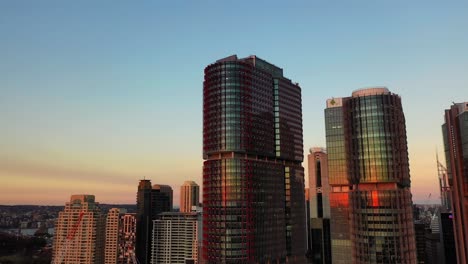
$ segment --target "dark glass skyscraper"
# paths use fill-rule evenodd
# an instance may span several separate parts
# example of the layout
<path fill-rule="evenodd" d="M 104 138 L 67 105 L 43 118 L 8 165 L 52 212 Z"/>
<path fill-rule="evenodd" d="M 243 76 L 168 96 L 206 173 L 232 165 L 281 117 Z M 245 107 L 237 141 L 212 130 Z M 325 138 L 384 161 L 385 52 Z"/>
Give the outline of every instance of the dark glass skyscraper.
<path fill-rule="evenodd" d="M 172 188 L 167 185 L 157 185 L 151 186 L 151 180 L 141 180 L 138 187 L 137 198 L 137 210 L 136 219 L 137 223 L 136 236 L 136 256 L 141 264 L 150 264 L 152 233 L 153 227 L 152 220 L 155 220 L 160 213 L 172 211 Z"/>
<path fill-rule="evenodd" d="M 468 102 L 453 104 L 450 109 L 445 110 L 445 122 L 442 127 L 447 168 L 449 182 L 452 195 L 452 206 L 454 229 L 457 258 L 457 263 L 468 263 L 468 224 L 466 224 L 468 217 Z"/>
<path fill-rule="evenodd" d="M 290 262 L 304 262 L 305 249 L 304 172 L 302 165 L 303 155 L 301 92 L 300 87 L 284 77 L 281 69 L 255 56 L 239 59 L 235 55 L 220 60 L 206 67 L 205 72 L 203 104 L 203 156 L 205 160 L 203 172 L 203 257 L 207 263 L 285 262 L 287 258 Z"/>
<path fill-rule="evenodd" d="M 329 174 L 332 191 L 330 200 L 332 225 L 331 224 L 333 263 L 349 263 L 337 249 L 351 250 L 353 263 L 416 263 L 415 245 L 407 145 L 406 139 L 405 120 L 399 96 L 391 93 L 385 88 L 372 88 L 354 91 L 351 97 L 328 100 L 326 113 L 327 145 L 329 160 Z M 342 227 L 348 227 L 347 231 Z"/>
<path fill-rule="evenodd" d="M 151 190 L 152 188 L 150 180 L 141 180 L 138 187 L 137 198 L 137 212 L 136 219 L 137 223 L 136 244 L 136 257 L 138 258 L 139 262 L 144 264 L 149 263 L 150 258 L 151 236 L 152 229 L 151 228 Z"/>

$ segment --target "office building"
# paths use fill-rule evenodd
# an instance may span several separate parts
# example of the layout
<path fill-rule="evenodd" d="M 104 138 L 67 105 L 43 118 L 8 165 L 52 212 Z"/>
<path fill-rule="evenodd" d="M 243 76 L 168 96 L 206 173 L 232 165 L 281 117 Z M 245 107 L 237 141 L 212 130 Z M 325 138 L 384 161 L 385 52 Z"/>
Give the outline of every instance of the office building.
<path fill-rule="evenodd" d="M 168 185 L 158 184 L 154 184 L 152 187 L 152 201 L 153 215 L 155 216 L 160 213 L 163 212 L 168 212 L 172 211 L 173 207 L 173 192 L 172 187 Z"/>
<path fill-rule="evenodd" d="M 185 181 L 183 185 L 181 186 L 180 191 L 180 212 L 192 212 L 192 207 L 195 206 L 195 207 L 199 206 L 199 186 L 193 181 Z"/>
<path fill-rule="evenodd" d="M 439 212 L 440 232 L 440 240 L 442 248 L 441 256 L 443 260 L 442 264 L 456 263 L 457 259 L 456 248 L 454 236 L 453 221 L 453 214 L 450 212 L 443 212 Z"/>
<path fill-rule="evenodd" d="M 310 259 L 315 263 L 332 264 L 331 255 L 330 224 L 330 203 L 329 199 L 330 189 L 328 179 L 328 162 L 326 150 L 323 148 L 311 148 L 309 152 L 308 159 L 309 186 L 310 212 L 310 229 L 308 229 L 309 241 L 311 241 L 310 247 L 308 250 Z"/>
<path fill-rule="evenodd" d="M 141 264 L 147 264 L 151 263 L 151 251 L 152 229 L 153 220 L 162 212 L 170 212 L 172 209 L 172 188 L 167 185 L 160 185 L 156 184 L 152 186 L 151 181 L 146 179 L 140 181 L 137 194 L 137 212 L 136 216 L 137 222 L 136 249 L 136 257 Z"/>
<path fill-rule="evenodd" d="M 349 199 L 348 194 L 350 190 L 350 184 L 348 180 L 347 152 L 345 146 L 344 114 L 343 105 L 343 98 L 334 98 L 327 101 L 327 107 L 325 110 L 325 118 L 326 138 L 328 165 L 328 171 L 330 190 L 330 233 L 333 263 L 338 264 L 348 264 L 352 255 L 349 214 Z"/>
<path fill-rule="evenodd" d="M 179 264 L 198 263 L 198 238 L 197 234 L 199 231 L 197 213 L 166 212 L 159 214 L 156 220 L 153 220 L 153 229 L 152 260 L 151 264 Z"/>
<path fill-rule="evenodd" d="M 105 259 L 105 264 L 123 264 L 132 263 L 135 256 L 136 224 L 136 214 L 131 214 L 126 212 L 126 209 L 113 208 L 109 210 L 107 215 L 106 228 Z"/>
<path fill-rule="evenodd" d="M 427 226 L 425 222 L 417 220 L 419 221 L 415 221 L 414 225 L 415 227 L 415 239 L 416 243 L 417 263 L 420 264 L 425 264 L 426 262 L 426 232 Z"/>
<path fill-rule="evenodd" d="M 468 102 L 462 103 L 454 103 L 449 109 L 445 110 L 445 122 L 442 127 L 445 154 L 447 167 L 448 179 L 452 196 L 452 208 L 454 229 L 457 257 L 457 263 L 468 263 L 468 226 L 466 222 L 468 218 L 468 132 Z"/>
<path fill-rule="evenodd" d="M 152 219 L 151 194 L 152 188 L 150 180 L 141 180 L 139 183 L 137 195 L 137 224 L 136 247 L 136 256 L 140 264 L 149 264 L 151 251 L 150 249 L 151 243 Z"/>
<path fill-rule="evenodd" d="M 171 212 L 173 208 L 173 192 L 172 188 L 168 185 L 155 184 L 152 186 L 151 195 L 151 219 L 154 220 L 158 215 L 159 214 L 165 212 Z"/>
<path fill-rule="evenodd" d="M 282 69 L 255 56 L 239 59 L 234 55 L 215 62 L 205 68 L 203 96 L 203 156 L 204 160 L 203 173 L 203 257 L 207 263 L 240 263 L 295 262 L 304 263 L 306 248 L 304 197 L 304 170 L 302 166 L 303 154 L 301 92 L 299 85 L 284 77 Z"/>
<path fill-rule="evenodd" d="M 101 211 L 98 205 L 95 201 L 95 195 L 72 195 L 69 202 L 67 202 L 63 211 L 59 213 L 55 228 L 52 263 L 56 264 L 67 263 L 85 264 L 104 263 L 105 226 L 105 216 Z"/>
<path fill-rule="evenodd" d="M 391 93 L 387 88 L 376 87 L 354 91 L 351 97 L 329 99 L 325 110 L 327 145 L 329 169 L 329 182 L 331 187 L 330 206 L 332 257 L 333 263 L 349 263 L 351 258 L 353 263 L 416 263 L 416 250 L 413 221 L 405 121 L 400 96 Z"/>
<path fill-rule="evenodd" d="M 424 263 L 427 264 L 443 264 L 442 259 L 440 253 L 441 244 L 440 241 L 440 234 L 438 233 L 431 232 L 431 229 L 427 229 L 425 235 L 426 247 L 425 252 L 426 250 L 426 258 Z"/>

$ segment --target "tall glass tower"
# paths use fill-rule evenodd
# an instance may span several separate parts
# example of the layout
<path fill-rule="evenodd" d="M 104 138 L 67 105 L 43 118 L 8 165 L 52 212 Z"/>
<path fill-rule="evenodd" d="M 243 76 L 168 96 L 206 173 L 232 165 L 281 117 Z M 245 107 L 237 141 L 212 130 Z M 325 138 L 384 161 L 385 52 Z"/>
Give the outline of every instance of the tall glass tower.
<path fill-rule="evenodd" d="M 348 195 L 350 190 L 350 185 L 348 178 L 347 155 L 345 145 L 344 117 L 343 106 L 343 98 L 328 99 L 325 111 L 326 145 L 327 145 L 328 165 L 328 178 L 330 187 L 329 192 L 330 219 L 331 257 L 334 264 L 349 264 L 352 250 L 351 245 L 349 213 L 349 199 Z"/>
<path fill-rule="evenodd" d="M 301 98 L 301 90 L 299 86 L 283 76 L 283 70 L 255 56 L 239 59 L 235 55 L 220 60 L 206 67 L 205 72 L 203 100 L 203 156 L 204 160 L 203 175 L 203 256 L 207 263 L 240 263 L 293 262 L 304 263 L 306 247 L 304 196 L 304 170 L 302 166 L 303 152 Z"/>
<path fill-rule="evenodd" d="M 143 179 L 145 180 L 140 180 L 137 193 L 136 234 L 136 257 L 140 263 L 145 264 L 151 263 L 151 251 L 152 237 L 153 223 L 152 221 L 156 219 L 160 213 L 172 211 L 172 196 L 173 192 L 171 187 L 167 185 L 156 184 L 152 186 L 150 180 Z"/>
<path fill-rule="evenodd" d="M 445 122 L 442 127 L 449 185 L 451 190 L 452 196 L 453 225 L 456 245 L 457 263 L 467 263 L 468 259 L 468 226 L 466 222 L 468 218 L 468 102 L 453 104 L 450 109 L 445 110 Z"/>
<path fill-rule="evenodd" d="M 331 220 L 337 214 L 338 220 L 332 221 L 331 228 L 333 257 L 338 246 L 349 245 L 354 263 L 416 263 L 415 243 L 410 186 L 410 181 L 405 123 L 400 96 L 391 93 L 388 89 L 381 87 L 357 90 L 349 97 L 339 99 L 340 107 L 335 108 L 338 113 L 334 118 L 341 115 L 341 124 L 335 124 L 327 118 L 327 129 L 339 131 L 329 136 L 327 131 L 327 149 L 329 149 L 329 168 L 342 173 L 329 174 L 332 188 L 331 201 Z M 347 210 L 340 210 L 345 203 L 345 198 L 341 203 L 334 203 L 332 193 L 347 193 L 349 205 L 348 218 L 345 214 Z M 351 243 L 342 243 L 336 236 L 343 228 L 342 224 L 348 221 L 348 232 L 343 232 L 345 238 L 349 238 Z M 330 161 L 331 147 L 338 148 L 335 155 L 337 160 L 335 165 Z M 336 133 L 342 137 L 335 141 L 331 140 Z M 344 263 L 342 259 L 333 259 L 333 263 Z M 326 104 L 336 104 L 337 100 L 331 99 Z"/>

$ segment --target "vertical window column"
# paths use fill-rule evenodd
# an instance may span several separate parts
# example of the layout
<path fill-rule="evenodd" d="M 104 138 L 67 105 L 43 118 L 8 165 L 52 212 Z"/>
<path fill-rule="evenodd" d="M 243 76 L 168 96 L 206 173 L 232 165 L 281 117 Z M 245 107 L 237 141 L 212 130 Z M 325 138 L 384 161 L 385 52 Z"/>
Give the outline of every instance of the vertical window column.
<path fill-rule="evenodd" d="M 280 137 L 280 126 L 279 105 L 279 80 L 277 79 L 273 79 L 274 85 L 273 95 L 274 97 L 274 118 L 275 138 L 275 149 L 276 157 L 280 157 L 281 156 Z"/>

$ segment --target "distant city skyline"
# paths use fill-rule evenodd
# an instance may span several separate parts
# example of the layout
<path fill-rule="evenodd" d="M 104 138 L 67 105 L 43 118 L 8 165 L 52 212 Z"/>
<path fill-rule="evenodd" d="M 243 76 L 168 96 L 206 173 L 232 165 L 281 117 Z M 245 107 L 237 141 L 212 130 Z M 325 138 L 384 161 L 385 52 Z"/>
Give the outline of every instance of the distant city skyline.
<path fill-rule="evenodd" d="M 175 206 L 179 205 L 179 187 L 188 179 L 202 185 L 202 84 L 204 67 L 217 59 L 234 54 L 244 57 L 255 54 L 284 68 L 286 76 L 299 83 L 302 90 L 304 137 L 304 151 L 313 146 L 325 146 L 325 130 L 323 114 L 326 99 L 345 95 L 363 87 L 384 86 L 401 96 L 406 118 L 412 195 L 415 203 L 440 203 L 437 178 L 436 148 L 440 158 L 444 156 L 440 124 L 444 121 L 443 112 L 451 103 L 467 101 L 468 79 L 468 35 L 464 33 L 468 25 L 468 2 L 443 3 L 435 1 L 365 1 L 341 3 L 317 2 L 272 2 L 267 5 L 240 1 L 233 3 L 203 2 L 181 4 L 146 1 L 136 4 L 103 1 L 97 2 L 8 1 L 0 3 L 0 33 L 3 37 L 0 46 L 0 167 L 0 204 L 10 205 L 17 204 L 61 205 L 74 193 L 94 193 L 101 203 L 132 204 L 136 202 L 136 184 L 144 178 L 173 187 Z"/>

